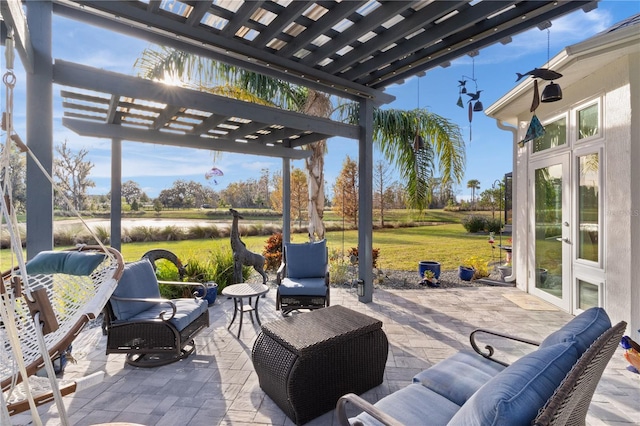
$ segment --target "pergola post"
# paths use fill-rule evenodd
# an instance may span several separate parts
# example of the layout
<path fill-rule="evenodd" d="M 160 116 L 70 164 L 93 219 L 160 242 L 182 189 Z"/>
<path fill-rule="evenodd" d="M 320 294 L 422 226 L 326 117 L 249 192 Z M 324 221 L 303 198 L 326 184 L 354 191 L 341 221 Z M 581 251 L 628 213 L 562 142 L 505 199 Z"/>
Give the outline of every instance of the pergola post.
<path fill-rule="evenodd" d="M 112 139 L 111 170 L 111 190 L 110 223 L 111 227 L 110 232 L 110 246 L 120 251 L 121 249 L 121 237 L 122 225 L 121 220 L 122 204 L 121 200 L 122 172 L 122 141 L 119 139 Z"/>
<path fill-rule="evenodd" d="M 52 82 L 53 78 L 52 55 L 52 5 L 51 1 L 28 0 L 26 14 L 33 50 L 33 73 L 27 73 L 26 84 L 26 133 L 27 145 L 51 177 L 53 173 L 53 95 Z M 26 171 L 27 169 L 26 184 L 27 189 L 26 206 L 27 259 L 31 259 L 39 252 L 53 249 L 53 191 L 51 182 L 40 170 L 34 160 L 27 156 Z"/>
<path fill-rule="evenodd" d="M 359 199 L 358 216 L 358 250 L 359 278 L 364 284 L 364 294 L 358 296 L 359 302 L 368 303 L 373 300 L 373 273 L 372 244 L 373 226 L 372 211 L 373 205 L 372 201 L 373 167 L 373 113 L 374 103 L 369 99 L 365 99 L 359 103 L 359 126 L 360 124 L 358 175 L 358 195 Z"/>

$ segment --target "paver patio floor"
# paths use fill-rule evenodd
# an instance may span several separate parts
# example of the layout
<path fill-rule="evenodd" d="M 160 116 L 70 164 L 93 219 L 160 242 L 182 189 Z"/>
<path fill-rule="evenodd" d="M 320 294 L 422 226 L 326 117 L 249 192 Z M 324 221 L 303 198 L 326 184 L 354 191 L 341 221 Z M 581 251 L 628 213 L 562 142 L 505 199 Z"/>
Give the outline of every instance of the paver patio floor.
<path fill-rule="evenodd" d="M 64 397 L 69 417 L 73 425 L 90 425 L 109 422 L 124 422 L 164 426 L 293 424 L 259 386 L 251 361 L 251 348 L 260 328 L 245 316 L 240 339 L 235 338 L 237 321 L 230 331 L 226 329 L 233 312 L 233 301 L 219 295 L 215 303 L 210 309 L 211 326 L 197 337 L 197 353 L 184 360 L 167 366 L 150 369 L 135 368 L 125 365 L 124 355 L 104 355 L 106 337 L 102 336 L 99 328 L 87 329 L 74 344 L 74 355 L 79 362 L 67 366 L 65 378 L 83 376 L 101 370 L 106 372 L 105 380 L 89 389 Z M 373 303 L 360 304 L 354 291 L 347 289 L 332 289 L 331 303 L 343 305 L 381 320 L 391 346 L 382 384 L 362 395 L 372 402 L 408 384 L 416 373 L 464 348 L 469 348 L 468 335 L 474 328 L 489 328 L 539 341 L 573 317 L 513 287 L 479 287 L 470 288 L 403 290 L 376 289 Z M 593 399 L 587 420 L 590 425 L 619 425 L 640 424 L 640 375 L 630 372 L 619 348 L 607 368 Z M 282 317 L 275 309 L 275 290 L 271 289 L 265 298 L 260 299 L 259 313 L 263 323 Z M 44 425 L 59 425 L 60 420 L 54 403 L 39 408 Z M 311 421 L 308 425 L 336 425 L 337 421 L 333 410 Z M 527 347 L 510 345 L 506 352 L 507 360 L 512 361 L 531 349 Z M 32 418 L 27 412 L 11 418 L 14 424 L 29 424 Z"/>

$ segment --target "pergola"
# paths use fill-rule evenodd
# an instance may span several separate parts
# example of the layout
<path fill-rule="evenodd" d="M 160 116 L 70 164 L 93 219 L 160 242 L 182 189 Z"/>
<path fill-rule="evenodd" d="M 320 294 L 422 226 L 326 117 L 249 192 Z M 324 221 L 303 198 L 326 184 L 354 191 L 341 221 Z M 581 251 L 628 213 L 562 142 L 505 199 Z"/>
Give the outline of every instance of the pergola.
<path fill-rule="evenodd" d="M 508 43 L 512 36 L 533 27 L 546 28 L 550 20 L 579 9 L 588 11 L 596 7 L 597 1 L 401 1 L 181 0 L 84 1 L 80 0 L 25 0 L 26 14 L 19 0 L 2 0 L 3 25 L 13 30 L 20 57 L 27 74 L 27 145 L 50 172 L 53 164 L 53 84 L 59 84 L 65 112 L 64 125 L 81 135 L 112 139 L 112 244 L 119 247 L 120 223 L 121 140 L 139 141 L 213 150 L 282 157 L 285 190 L 288 184 L 289 160 L 307 156 L 301 146 L 337 135 L 359 141 L 359 278 L 365 282 L 365 294 L 358 297 L 363 303 L 373 300 L 372 241 L 373 109 L 394 99 L 383 90 L 388 86 L 437 66 L 446 66 L 452 60 L 495 43 Z M 52 17 L 53 13 L 291 82 L 359 103 L 359 125 L 355 126 L 123 75 L 52 58 Z M 53 198 L 51 185 L 30 159 L 27 164 L 27 257 L 53 247 Z M 285 212 L 283 222 L 284 239 L 288 241 L 289 216 Z M 283 211 L 289 211 L 287 195 Z"/>

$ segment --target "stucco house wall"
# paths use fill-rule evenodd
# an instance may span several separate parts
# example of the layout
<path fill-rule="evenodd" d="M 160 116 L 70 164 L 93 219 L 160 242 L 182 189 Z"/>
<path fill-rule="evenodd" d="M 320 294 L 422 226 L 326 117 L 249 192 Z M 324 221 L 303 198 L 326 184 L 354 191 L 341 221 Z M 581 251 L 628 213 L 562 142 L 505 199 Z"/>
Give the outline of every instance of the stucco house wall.
<path fill-rule="evenodd" d="M 640 339 L 640 236 L 640 76 L 640 47 L 638 25 L 634 31 L 625 30 L 621 35 L 604 34 L 569 47 L 551 61 L 548 67 L 564 74 L 557 82 L 562 86 L 563 99 L 557 102 L 539 104 L 536 114 L 542 123 L 591 100 L 601 99 L 601 137 L 587 142 L 574 143 L 573 148 L 586 144 L 602 144 L 602 191 L 603 202 L 601 219 L 603 223 L 599 237 L 602 244 L 602 265 L 604 270 L 603 305 L 615 323 L 621 320 L 629 322 L 627 333 L 635 339 Z M 513 264 L 517 287 L 529 292 L 529 277 L 535 267 L 533 263 L 535 239 L 531 234 L 532 211 L 531 186 L 534 178 L 529 175 L 532 142 L 519 149 L 516 142 L 523 139 L 532 116 L 529 110 L 533 93 L 533 79 L 528 79 L 488 108 L 485 113 L 501 123 L 515 127 L 514 149 L 514 187 Z M 536 157 L 555 154 L 550 149 L 548 153 L 537 153 Z M 548 82 L 540 80 L 540 93 Z M 568 132 L 576 132 L 573 127 Z"/>

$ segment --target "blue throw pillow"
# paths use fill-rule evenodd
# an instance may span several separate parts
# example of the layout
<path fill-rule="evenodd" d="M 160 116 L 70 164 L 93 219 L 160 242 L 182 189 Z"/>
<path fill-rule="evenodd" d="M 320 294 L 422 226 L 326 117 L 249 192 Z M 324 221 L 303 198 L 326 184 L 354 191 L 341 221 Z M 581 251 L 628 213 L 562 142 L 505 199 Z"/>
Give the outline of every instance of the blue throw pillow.
<path fill-rule="evenodd" d="M 604 309 L 597 307 L 593 307 L 583 312 L 574 318 L 562 327 L 544 339 L 540 346 L 540 348 L 567 341 L 575 343 L 580 355 L 603 333 L 611 327 L 611 321 Z"/>
<path fill-rule="evenodd" d="M 474 425 L 493 426 L 502 425 L 506 426 L 523 425 L 529 425 L 536 416 L 539 410 L 547 401 L 578 359 L 578 354 L 573 342 L 564 342 L 539 349 L 519 359 L 486 383 L 467 401 L 451 420 L 449 425 Z"/>
<path fill-rule="evenodd" d="M 123 273 L 113 294 L 118 297 L 129 298 L 160 298 L 159 287 L 155 273 L 149 260 L 146 258 L 138 261 L 125 264 Z M 120 301 L 112 298 L 110 301 L 115 315 L 119 320 L 126 320 L 156 305 L 156 303 L 142 302 Z"/>
<path fill-rule="evenodd" d="M 285 244 L 285 253 L 287 269 L 287 276 L 291 278 L 307 278 L 324 277 L 326 272 L 327 262 L 327 257 L 326 240 L 322 240 L 318 242 L 298 244 L 289 243 Z"/>
<path fill-rule="evenodd" d="M 42 251 L 32 259 L 26 263 L 27 274 L 48 274 L 61 273 L 69 275 L 75 275 L 82 276 L 89 275 L 105 260 L 105 254 L 93 252 L 73 251 Z"/>

